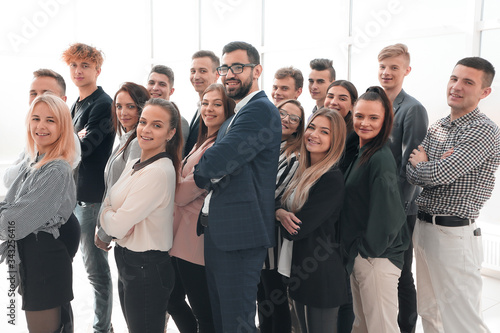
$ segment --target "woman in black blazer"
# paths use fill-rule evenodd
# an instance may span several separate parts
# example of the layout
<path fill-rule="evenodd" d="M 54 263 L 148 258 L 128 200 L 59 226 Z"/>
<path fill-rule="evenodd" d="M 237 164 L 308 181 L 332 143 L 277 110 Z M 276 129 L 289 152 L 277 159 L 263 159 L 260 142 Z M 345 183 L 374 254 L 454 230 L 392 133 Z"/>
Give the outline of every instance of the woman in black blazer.
<path fill-rule="evenodd" d="M 299 168 L 282 198 L 282 207 L 276 211 L 276 218 L 282 225 L 284 238 L 294 242 L 292 246 L 284 245 L 280 254 L 279 271 L 285 275 L 290 274 L 289 291 L 294 303 L 303 333 L 337 332 L 337 317 L 339 306 L 347 302 L 347 296 L 345 272 L 338 243 L 337 227 L 344 196 L 344 183 L 343 176 L 337 165 L 343 154 L 346 132 L 345 122 L 339 112 L 323 108 L 315 113 L 308 123 L 304 136 L 304 144 L 301 150 Z"/>

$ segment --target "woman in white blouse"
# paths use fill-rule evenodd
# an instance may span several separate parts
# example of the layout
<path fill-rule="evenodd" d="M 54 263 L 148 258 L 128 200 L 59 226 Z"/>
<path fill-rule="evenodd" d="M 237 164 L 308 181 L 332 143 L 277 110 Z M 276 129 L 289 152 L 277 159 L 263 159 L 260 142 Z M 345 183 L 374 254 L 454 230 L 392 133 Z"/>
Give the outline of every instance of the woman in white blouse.
<path fill-rule="evenodd" d="M 115 258 L 119 274 L 118 287 L 122 309 L 130 332 L 163 332 L 165 324 L 165 315 L 169 297 L 174 281 L 174 272 L 168 252 L 172 245 L 173 232 L 172 232 L 176 176 L 179 170 L 182 145 L 182 135 L 180 126 L 180 114 L 175 104 L 165 100 L 154 98 L 146 103 L 137 127 L 137 138 L 142 151 L 140 160 L 129 162 L 120 178 L 109 191 L 103 203 L 103 208 L 100 217 L 101 226 L 107 234 L 116 239 Z"/>

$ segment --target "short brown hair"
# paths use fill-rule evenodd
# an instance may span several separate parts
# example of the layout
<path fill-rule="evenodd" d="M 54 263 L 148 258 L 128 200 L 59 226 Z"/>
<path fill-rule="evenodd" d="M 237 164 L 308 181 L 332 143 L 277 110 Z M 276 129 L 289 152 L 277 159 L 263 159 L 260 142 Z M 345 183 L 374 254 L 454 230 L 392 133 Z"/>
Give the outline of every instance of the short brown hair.
<path fill-rule="evenodd" d="M 333 66 L 333 61 L 329 59 L 322 58 L 318 58 L 310 61 L 310 66 L 311 70 L 321 71 L 328 70 L 330 74 L 330 82 L 334 81 L 336 78 L 336 74 L 335 70 Z"/>
<path fill-rule="evenodd" d="M 213 51 L 207 50 L 200 50 L 196 52 L 195 52 L 192 57 L 192 60 L 199 58 L 207 57 L 211 59 L 213 72 L 214 71 L 216 71 L 216 68 L 220 66 L 220 61 L 219 57 L 217 57 Z"/>
<path fill-rule="evenodd" d="M 302 72 L 298 69 L 291 66 L 287 67 L 284 67 L 277 70 L 275 74 L 275 79 L 283 79 L 289 77 L 293 78 L 295 83 L 295 90 L 299 90 L 298 89 L 303 87 L 304 78 L 303 77 Z"/>
<path fill-rule="evenodd" d="M 102 65 L 104 60 L 102 51 L 101 51 L 94 47 L 81 43 L 76 43 L 71 45 L 68 49 L 64 51 L 62 55 L 62 59 L 69 65 L 72 61 L 79 60 L 85 60 L 95 64 L 96 65 L 96 69 L 100 69 Z"/>
<path fill-rule="evenodd" d="M 410 55 L 408 51 L 408 47 L 405 44 L 399 43 L 396 44 L 387 46 L 383 48 L 380 52 L 378 56 L 378 61 L 381 61 L 387 58 L 396 57 L 402 55 L 403 55 L 406 60 L 407 60 L 408 64 L 410 63 Z"/>
<path fill-rule="evenodd" d="M 49 69 L 39 69 L 33 72 L 33 74 L 34 78 L 45 77 L 50 77 L 55 79 L 59 87 L 61 88 L 62 96 L 65 96 L 66 92 L 66 86 L 64 78 L 61 75 L 54 71 Z"/>

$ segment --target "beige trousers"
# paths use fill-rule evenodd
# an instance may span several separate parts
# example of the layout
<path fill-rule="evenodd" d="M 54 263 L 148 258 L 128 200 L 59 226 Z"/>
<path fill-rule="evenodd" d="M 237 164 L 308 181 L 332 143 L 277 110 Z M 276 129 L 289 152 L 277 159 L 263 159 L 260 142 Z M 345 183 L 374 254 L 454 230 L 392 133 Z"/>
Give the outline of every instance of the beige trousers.
<path fill-rule="evenodd" d="M 398 280 L 402 271 L 386 258 L 369 258 L 365 259 L 358 255 L 355 259 L 353 271 L 350 278 L 352 291 L 353 303 L 355 318 L 352 331 L 354 333 L 375 333 L 379 332 L 390 333 L 400 333 L 397 321 L 398 309 Z"/>

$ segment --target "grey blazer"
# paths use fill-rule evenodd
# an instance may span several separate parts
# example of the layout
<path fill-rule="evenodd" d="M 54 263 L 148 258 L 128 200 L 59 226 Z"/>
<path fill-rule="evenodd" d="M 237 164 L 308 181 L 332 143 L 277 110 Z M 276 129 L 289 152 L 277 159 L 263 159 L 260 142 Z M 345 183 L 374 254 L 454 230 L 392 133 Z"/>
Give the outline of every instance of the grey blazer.
<path fill-rule="evenodd" d="M 428 117 L 427 112 L 423 105 L 417 100 L 408 94 L 402 89 L 393 103 L 394 117 L 393 129 L 389 141 L 390 147 L 396 162 L 398 173 L 398 181 L 406 215 L 416 215 L 418 210 L 415 200 L 422 189 L 409 183 L 406 178 L 406 166 L 411 153 L 423 140 L 426 134 L 428 126 Z"/>

